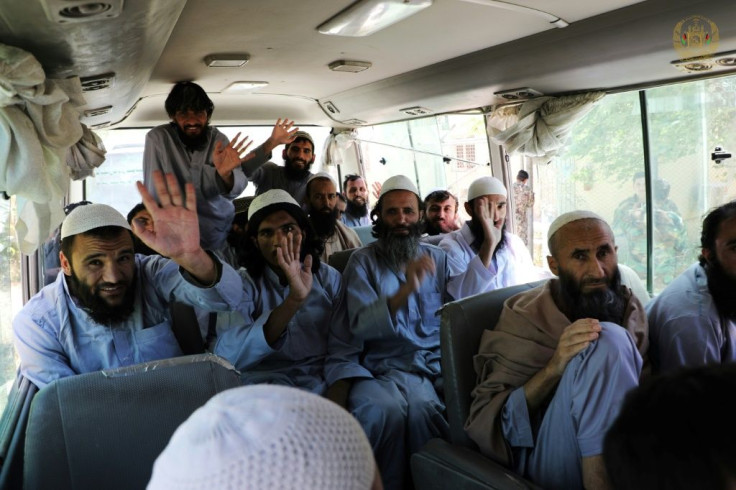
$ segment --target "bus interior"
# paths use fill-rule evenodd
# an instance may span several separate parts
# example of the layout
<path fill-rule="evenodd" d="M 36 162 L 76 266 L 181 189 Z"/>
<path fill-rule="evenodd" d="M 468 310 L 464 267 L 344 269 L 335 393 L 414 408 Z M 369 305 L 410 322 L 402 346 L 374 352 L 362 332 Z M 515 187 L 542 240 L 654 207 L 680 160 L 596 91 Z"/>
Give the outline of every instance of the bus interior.
<path fill-rule="evenodd" d="M 619 261 L 633 268 L 654 296 L 698 258 L 701 221 L 707 210 L 736 198 L 736 111 L 736 9 L 729 0 L 600 0 L 595 2 L 524 0 L 280 0 L 237 2 L 230 0 L 28 0 L 0 3 L 0 113 L 13 103 L 12 88 L 5 85 L 22 68 L 12 63 L 9 46 L 31 54 L 42 66 L 46 79 L 78 83 L 83 99 L 78 106 L 79 121 L 102 139 L 106 157 L 90 178 L 62 181 L 63 197 L 54 207 L 81 200 L 110 204 L 124 215 L 140 200 L 133 183 L 142 179 L 141 160 L 145 135 L 152 127 L 169 122 L 163 103 L 176 81 L 193 81 L 202 86 L 216 105 L 210 122 L 231 138 L 239 132 L 261 144 L 278 118 L 288 118 L 314 136 L 317 159 L 311 171 L 327 171 L 340 183 L 346 174 L 363 174 L 369 186 L 399 173 L 414 179 L 421 195 L 447 188 L 465 202 L 469 183 L 483 174 L 499 177 L 510 190 L 520 169 L 528 171 L 535 200 L 525 234 L 535 265 L 546 267 L 546 229 L 558 214 L 577 209 L 591 209 L 613 223 L 618 205 L 639 191 L 645 202 L 640 233 L 620 241 Z M 22 305 L 45 285 L 53 271 L 44 270 L 42 239 L 19 242 L 17 225 L 21 212 L 17 195 L 6 194 L 0 203 L 0 403 L 4 413 L 0 429 L 1 487 L 22 488 L 24 428 L 34 387 L 19 376 L 11 324 Z M 672 212 L 663 224 L 657 213 L 665 201 Z M 13 142 L 0 142 L 8 167 Z M 12 135 L 12 124 L 4 116 L 2 138 Z M 376 13 L 394 13 L 396 17 L 383 19 Z M 509 217 L 512 232 L 521 225 Z M 250 184 L 243 195 L 255 193 Z"/>

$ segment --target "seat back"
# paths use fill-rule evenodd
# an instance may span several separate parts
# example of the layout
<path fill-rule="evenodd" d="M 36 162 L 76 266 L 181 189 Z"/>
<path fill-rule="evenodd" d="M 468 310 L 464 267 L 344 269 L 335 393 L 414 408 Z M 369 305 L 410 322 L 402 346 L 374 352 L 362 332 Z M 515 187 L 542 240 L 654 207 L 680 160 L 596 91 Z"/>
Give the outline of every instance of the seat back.
<path fill-rule="evenodd" d="M 470 411 L 471 393 L 478 381 L 473 365 L 473 357 L 477 354 L 480 340 L 484 330 L 494 328 L 500 316 L 504 303 L 509 297 L 542 284 L 546 281 L 538 281 L 533 283 L 519 285 L 483 293 L 446 304 L 442 310 L 440 334 L 441 338 L 442 366 L 447 414 L 450 427 L 450 443 L 477 449 L 476 445 L 467 435 L 463 427 Z"/>
<path fill-rule="evenodd" d="M 368 225 L 364 226 L 354 227 L 352 229 L 356 232 L 361 241 L 362 245 L 367 245 L 372 242 L 376 241 L 376 238 L 372 236 L 372 229 L 373 229 L 372 225 Z"/>
<path fill-rule="evenodd" d="M 328 257 L 328 264 L 337 270 L 342 274 L 352 253 L 356 250 L 356 248 L 353 248 L 335 252 Z"/>
<path fill-rule="evenodd" d="M 144 488 L 150 478 L 153 463 L 168 442 L 175 429 L 197 409 L 218 392 L 241 385 L 238 374 L 227 361 L 210 354 L 204 354 L 146 363 L 119 369 L 89 373 L 57 380 L 40 390 L 33 399 L 26 435 L 23 489 L 121 489 Z"/>

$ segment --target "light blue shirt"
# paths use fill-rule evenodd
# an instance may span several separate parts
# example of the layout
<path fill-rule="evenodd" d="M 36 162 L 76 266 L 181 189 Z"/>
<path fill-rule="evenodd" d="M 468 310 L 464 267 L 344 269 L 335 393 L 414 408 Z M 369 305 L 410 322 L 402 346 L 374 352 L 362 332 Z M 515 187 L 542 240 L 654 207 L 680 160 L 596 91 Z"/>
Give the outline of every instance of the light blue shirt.
<path fill-rule="evenodd" d="M 341 217 L 341 221 L 347 226 L 353 228 L 353 227 L 368 226 L 373 225 L 370 217 L 370 211 L 366 216 L 360 217 L 354 216 L 349 214 L 346 210 Z"/>
<path fill-rule="evenodd" d="M 650 346 L 649 352 L 654 372 L 668 372 L 681 367 L 693 367 L 711 364 L 719 364 L 736 361 L 736 350 L 733 345 L 736 340 L 736 324 L 730 320 L 722 321 L 708 288 L 706 272 L 699 264 L 694 264 L 673 281 L 656 297 L 647 306 L 649 326 Z"/>
<path fill-rule="evenodd" d="M 505 246 L 497 252 L 489 267 L 485 267 L 475 250 L 471 247 L 474 237 L 467 221 L 461 229 L 445 234 L 439 245 L 447 254 L 451 277 L 448 283 L 448 293 L 454 298 L 459 299 L 483 292 L 535 281 L 549 277 L 542 269 L 534 266 L 531 256 L 526 246 L 520 238 L 513 234 L 505 232 Z"/>
<path fill-rule="evenodd" d="M 162 257 L 136 255 L 136 275 L 133 285 L 136 289 L 134 311 L 128 319 L 113 327 L 97 324 L 69 293 L 65 275 L 61 271 L 55 282 L 45 287 L 26 304 L 13 321 L 15 343 L 20 359 L 20 372 L 40 388 L 56 379 L 77 374 L 124 366 L 181 355 L 181 351 L 172 331 L 169 304 L 171 299 L 209 310 L 230 310 L 241 302 L 242 290 L 237 272 L 223 264 L 220 280 L 212 288 L 203 288 L 195 285 L 186 273 L 181 273 L 177 263 Z"/>
<path fill-rule="evenodd" d="M 217 142 L 221 141 L 223 148 L 230 143 L 228 138 L 213 126 L 208 128 L 208 139 L 203 148 L 193 151 L 188 150 L 178 135 L 175 124 L 170 123 L 153 128 L 146 136 L 143 157 L 144 182 L 149 192 L 156 196 L 152 175 L 154 170 L 175 174 L 183 193 L 187 182 L 193 183 L 196 192 L 197 211 L 199 218 L 201 248 L 212 250 L 220 250 L 225 246 L 227 236 L 230 231 L 235 211 L 232 200 L 240 195 L 248 184 L 245 175 L 239 167 L 233 170 L 234 183 L 232 189 L 226 190 L 224 182 L 215 169 L 211 156 Z"/>
<path fill-rule="evenodd" d="M 341 276 L 337 270 L 323 263 L 313 277 L 313 285 L 307 299 L 287 325 L 282 335 L 272 346 L 265 340 L 264 327 L 272 311 L 284 302 L 290 291 L 289 285 L 282 286 L 275 272 L 268 265 L 260 278 L 254 280 L 245 269 L 240 269 L 245 299 L 236 312 L 220 314 L 218 320 L 218 339 L 214 353 L 226 358 L 240 371 L 243 382 L 248 384 L 265 382 L 297 386 L 322 395 L 328 386 L 340 379 L 354 377 L 371 377 L 370 373 L 358 363 L 359 348 L 352 346 L 341 288 Z"/>
<path fill-rule="evenodd" d="M 351 329 L 356 340 L 364 343 L 362 364 L 373 373 L 384 373 L 393 369 L 417 373 L 433 377 L 440 376 L 440 318 L 438 311 L 449 298 L 446 292 L 449 270 L 445 253 L 437 247 L 423 243 L 419 244 L 421 254 L 430 254 L 436 265 L 435 276 L 426 277 L 419 290 L 409 296 L 408 303 L 397 311 L 395 318 L 391 316 L 388 305 L 388 298 L 394 295 L 406 280 L 405 274 L 389 267 L 383 256 L 379 246 L 380 240 L 354 251 L 344 271 L 344 282 L 350 286 L 346 288 L 346 303 Z"/>

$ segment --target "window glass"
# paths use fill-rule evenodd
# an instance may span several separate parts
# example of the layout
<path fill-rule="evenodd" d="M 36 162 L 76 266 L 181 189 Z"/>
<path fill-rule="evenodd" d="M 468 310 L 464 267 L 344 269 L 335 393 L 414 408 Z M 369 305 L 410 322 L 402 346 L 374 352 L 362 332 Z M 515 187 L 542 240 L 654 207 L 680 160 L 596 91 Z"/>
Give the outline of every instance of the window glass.
<path fill-rule="evenodd" d="M 481 176 L 490 174 L 489 164 L 490 160 L 488 143 L 485 130 L 484 117 L 480 114 L 453 114 L 360 128 L 357 132 L 363 154 L 364 166 L 369 186 L 376 182 L 380 183 L 392 175 L 403 174 L 415 180 L 422 198 L 434 190 L 447 189 L 458 197 L 460 204 L 459 209 L 465 219 L 462 203 L 467 199 L 467 188 L 472 181 Z"/>
<path fill-rule="evenodd" d="M 6 405 L 9 391 L 14 381 L 18 364 L 18 358 L 13 345 L 12 320 L 23 304 L 21 278 L 21 256 L 15 236 L 14 224 L 15 220 L 15 200 L 0 199 L 0 414 Z"/>
<path fill-rule="evenodd" d="M 552 221 L 562 213 L 579 209 L 590 210 L 599 214 L 612 225 L 619 250 L 624 252 L 620 257 L 620 261 L 633 267 L 645 277 L 646 269 L 646 246 L 645 221 L 640 221 L 639 214 L 630 218 L 629 213 L 635 203 L 633 179 L 636 174 L 644 171 L 644 162 L 638 92 L 609 95 L 600 100 L 591 112 L 578 122 L 564 151 L 547 164 L 537 164 L 533 166 L 533 189 L 535 196 L 535 204 L 533 208 L 534 240 L 533 255 L 536 265 L 546 264 L 547 246 L 547 231 Z M 639 254 L 639 249 L 644 251 L 643 262 Z M 517 156 L 517 169 L 522 166 Z M 632 219 L 637 226 L 632 226 Z"/>
<path fill-rule="evenodd" d="M 703 216 L 712 208 L 736 199 L 736 161 L 732 158 L 719 164 L 711 161 L 711 154 L 717 146 L 729 151 L 736 151 L 736 77 L 727 77 L 667 86 L 646 91 L 650 132 L 654 208 L 653 263 L 654 275 L 653 288 L 655 293 L 662 290 L 667 284 L 697 260 Z"/>

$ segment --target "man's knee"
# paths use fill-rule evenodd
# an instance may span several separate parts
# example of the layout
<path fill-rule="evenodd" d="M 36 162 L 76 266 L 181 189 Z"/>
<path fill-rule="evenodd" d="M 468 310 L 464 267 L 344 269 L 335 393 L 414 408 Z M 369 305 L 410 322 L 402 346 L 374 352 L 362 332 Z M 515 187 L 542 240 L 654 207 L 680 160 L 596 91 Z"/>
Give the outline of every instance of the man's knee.
<path fill-rule="evenodd" d="M 626 329 L 612 322 L 601 322 L 602 329 L 599 338 L 587 349 L 591 352 L 583 351 L 590 356 L 592 361 L 604 362 L 607 363 L 614 362 L 618 363 L 623 362 L 633 362 L 637 369 L 641 370 L 641 357 L 639 354 L 634 340 Z"/>
<path fill-rule="evenodd" d="M 400 395 L 398 391 L 382 382 L 375 380 L 361 380 L 353 386 L 349 399 L 349 410 L 361 424 L 372 441 L 382 432 L 388 431 L 392 432 L 403 428 L 408 409 L 406 402 Z"/>

